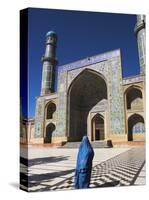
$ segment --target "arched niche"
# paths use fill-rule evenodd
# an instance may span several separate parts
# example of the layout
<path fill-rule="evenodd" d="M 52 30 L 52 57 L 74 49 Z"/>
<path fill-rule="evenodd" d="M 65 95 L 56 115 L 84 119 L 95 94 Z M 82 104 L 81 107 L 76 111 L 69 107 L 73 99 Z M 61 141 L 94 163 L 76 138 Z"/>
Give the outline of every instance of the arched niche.
<path fill-rule="evenodd" d="M 105 139 L 105 135 L 104 124 L 104 117 L 101 115 L 97 113 L 92 119 L 91 124 L 92 124 L 91 128 L 92 126 L 92 136 L 91 134 L 92 141 L 103 140 Z"/>
<path fill-rule="evenodd" d="M 52 141 L 52 134 L 55 129 L 56 129 L 55 124 L 51 123 L 49 123 L 46 127 L 46 133 L 44 139 L 44 143 L 51 143 Z"/>
<path fill-rule="evenodd" d="M 143 105 L 142 96 L 142 92 L 140 88 L 139 87 L 135 87 L 131 86 L 133 87 L 128 88 L 125 93 L 126 95 L 126 105 L 127 109 L 131 109 L 135 110 L 138 109 L 142 109 Z"/>
<path fill-rule="evenodd" d="M 145 128 L 144 119 L 141 115 L 137 114 L 135 114 L 131 115 L 128 119 L 128 141 L 134 141 L 135 135 L 138 134 L 144 134 L 145 132 Z"/>
<path fill-rule="evenodd" d="M 56 104 L 52 102 L 48 103 L 48 104 L 46 108 L 46 119 L 52 119 L 53 117 L 53 115 L 56 110 Z"/>

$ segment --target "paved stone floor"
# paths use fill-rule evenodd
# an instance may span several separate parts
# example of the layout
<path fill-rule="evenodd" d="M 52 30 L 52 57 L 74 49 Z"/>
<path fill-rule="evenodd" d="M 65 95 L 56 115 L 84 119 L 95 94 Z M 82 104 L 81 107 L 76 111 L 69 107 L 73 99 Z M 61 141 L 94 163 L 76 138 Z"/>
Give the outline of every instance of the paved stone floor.
<path fill-rule="evenodd" d="M 36 191 L 59 190 L 74 189 L 74 173 L 78 149 L 65 149 L 53 148 L 29 147 L 28 156 L 29 160 L 26 159 L 25 149 L 21 147 L 21 171 L 20 175 L 21 179 L 21 188 L 24 189 L 28 188 L 29 191 Z M 145 152 L 144 147 L 126 147 L 124 148 L 114 148 L 94 149 L 95 153 L 93 164 L 91 180 L 90 188 L 100 187 L 117 186 L 140 185 L 145 185 Z"/>

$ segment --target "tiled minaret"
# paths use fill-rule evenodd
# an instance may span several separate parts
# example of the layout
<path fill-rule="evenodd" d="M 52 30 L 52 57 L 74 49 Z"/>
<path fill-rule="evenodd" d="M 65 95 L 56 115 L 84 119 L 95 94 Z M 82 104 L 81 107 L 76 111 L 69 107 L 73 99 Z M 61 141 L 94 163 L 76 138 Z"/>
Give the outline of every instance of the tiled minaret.
<path fill-rule="evenodd" d="M 54 92 L 55 73 L 55 67 L 57 63 L 56 56 L 56 50 L 57 36 L 55 32 L 53 31 L 51 31 L 46 34 L 46 44 L 45 53 L 43 57 L 42 58 L 43 65 L 42 78 L 41 95 L 41 96 L 46 95 L 47 95 Z"/>
<path fill-rule="evenodd" d="M 145 15 L 137 15 L 137 22 L 135 28 L 135 32 L 137 37 L 138 47 L 139 54 L 140 70 L 140 74 L 145 75 L 145 71 L 146 59 L 146 46 L 145 41 L 146 43 L 145 36 L 146 38 L 145 33 Z"/>

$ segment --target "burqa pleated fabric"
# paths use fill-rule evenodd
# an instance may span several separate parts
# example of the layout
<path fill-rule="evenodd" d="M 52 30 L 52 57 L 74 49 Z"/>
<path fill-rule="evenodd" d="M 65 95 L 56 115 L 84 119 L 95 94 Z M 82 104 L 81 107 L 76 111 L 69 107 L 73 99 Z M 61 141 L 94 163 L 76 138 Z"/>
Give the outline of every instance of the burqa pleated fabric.
<path fill-rule="evenodd" d="M 75 189 L 88 188 L 89 188 L 91 175 L 92 165 L 92 161 L 94 156 L 94 152 L 92 147 L 89 141 L 87 136 L 84 136 L 80 145 L 78 154 L 77 159 L 77 161 L 75 173 Z"/>

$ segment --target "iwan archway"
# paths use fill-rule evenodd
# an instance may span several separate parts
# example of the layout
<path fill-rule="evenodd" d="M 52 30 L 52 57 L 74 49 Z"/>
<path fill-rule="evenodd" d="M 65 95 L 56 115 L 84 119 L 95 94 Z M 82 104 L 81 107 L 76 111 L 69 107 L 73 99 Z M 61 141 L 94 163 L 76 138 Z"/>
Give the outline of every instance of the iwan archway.
<path fill-rule="evenodd" d="M 80 141 L 84 135 L 88 135 L 89 134 L 87 128 L 87 118 L 90 110 L 101 101 L 104 99 L 107 99 L 107 87 L 106 82 L 103 76 L 94 70 L 86 69 L 78 75 L 71 84 L 68 91 L 68 110 L 67 114 L 68 116 L 67 120 L 68 130 L 68 140 L 71 141 Z"/>

